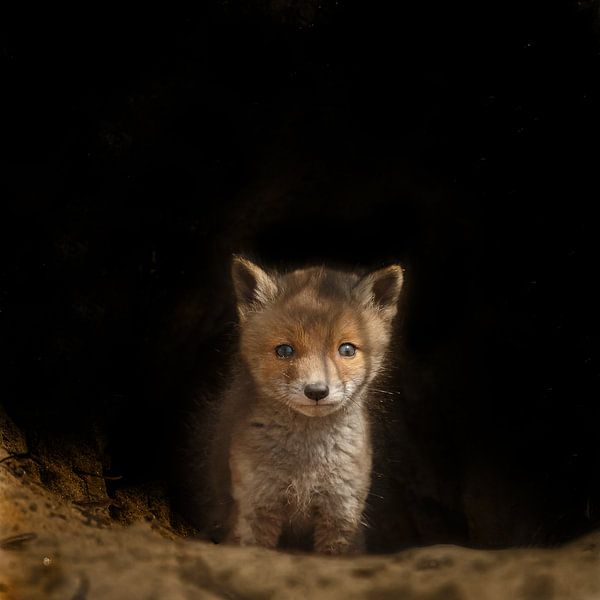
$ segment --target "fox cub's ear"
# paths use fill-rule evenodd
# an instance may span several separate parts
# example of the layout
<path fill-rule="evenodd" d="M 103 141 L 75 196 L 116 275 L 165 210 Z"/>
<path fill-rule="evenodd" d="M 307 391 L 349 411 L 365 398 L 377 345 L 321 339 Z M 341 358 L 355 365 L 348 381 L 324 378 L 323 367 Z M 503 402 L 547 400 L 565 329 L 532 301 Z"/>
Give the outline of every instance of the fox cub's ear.
<path fill-rule="evenodd" d="M 391 265 L 391 266 L 372 272 L 363 277 L 357 284 L 355 288 L 360 301 L 364 304 L 368 305 L 372 305 L 381 310 L 381 314 L 387 318 L 391 318 L 397 313 L 397 303 L 403 283 L 403 269 L 398 265 Z"/>
<path fill-rule="evenodd" d="M 277 286 L 275 280 L 258 266 L 245 258 L 238 256 L 234 256 L 232 266 L 232 275 L 237 301 L 238 313 L 242 321 L 248 313 L 260 306 L 263 306 L 274 298 L 277 292 Z"/>

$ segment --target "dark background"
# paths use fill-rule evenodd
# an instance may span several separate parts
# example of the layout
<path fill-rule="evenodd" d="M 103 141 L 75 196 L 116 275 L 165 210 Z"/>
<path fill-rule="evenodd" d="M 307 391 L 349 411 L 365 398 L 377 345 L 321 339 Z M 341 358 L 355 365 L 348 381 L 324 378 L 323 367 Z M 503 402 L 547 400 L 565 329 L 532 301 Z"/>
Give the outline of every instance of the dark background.
<path fill-rule="evenodd" d="M 380 551 L 445 540 L 484 546 L 554 544 L 597 526 L 600 521 L 600 368 L 597 221 L 600 108 L 596 1 L 499 3 L 295 1 L 212 2 L 202 3 L 204 15 L 171 11 L 26 16 L 3 20 L 1 138 L 3 216 L 0 300 L 3 352 L 2 400 L 9 414 L 27 433 L 31 448 L 40 437 L 101 432 L 105 469 L 125 476 L 114 487 L 166 480 L 181 513 L 181 465 L 174 459 L 190 410 L 222 385 L 234 339 L 234 315 L 228 274 L 231 252 L 247 252 L 269 266 L 289 267 L 317 261 L 364 269 L 398 261 L 407 269 L 403 320 L 382 420 L 386 442 L 372 501 L 372 548 Z"/>

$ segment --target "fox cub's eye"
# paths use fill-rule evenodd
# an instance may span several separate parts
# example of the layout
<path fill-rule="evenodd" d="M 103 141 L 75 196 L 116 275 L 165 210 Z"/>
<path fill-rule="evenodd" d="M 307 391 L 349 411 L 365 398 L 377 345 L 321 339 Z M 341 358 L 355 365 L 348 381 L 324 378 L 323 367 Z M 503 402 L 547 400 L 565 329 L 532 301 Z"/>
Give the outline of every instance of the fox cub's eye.
<path fill-rule="evenodd" d="M 345 343 L 341 345 L 340 346 L 338 350 L 339 354 L 344 357 L 351 357 L 355 355 L 356 353 L 356 348 L 353 344 L 349 343 Z"/>
<path fill-rule="evenodd" d="M 278 345 L 275 349 L 276 354 L 281 358 L 289 358 L 294 354 L 294 350 L 293 347 L 287 344 Z"/>

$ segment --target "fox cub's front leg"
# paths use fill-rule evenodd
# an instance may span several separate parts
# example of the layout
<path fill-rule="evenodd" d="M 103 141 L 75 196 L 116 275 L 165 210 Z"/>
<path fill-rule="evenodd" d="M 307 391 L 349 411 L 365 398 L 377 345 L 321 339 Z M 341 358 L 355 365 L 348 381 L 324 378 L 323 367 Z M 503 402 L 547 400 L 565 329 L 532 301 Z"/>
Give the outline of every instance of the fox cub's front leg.
<path fill-rule="evenodd" d="M 359 524 L 352 521 L 341 519 L 319 519 L 316 524 L 314 538 L 314 548 L 316 552 L 327 554 L 339 554 L 356 553 L 362 551 L 362 532 Z"/>
<path fill-rule="evenodd" d="M 233 451 L 230 462 L 231 476 L 231 492 L 235 505 L 231 521 L 231 529 L 226 541 L 243 545 L 258 545 L 269 548 L 276 548 L 281 534 L 283 522 L 283 512 L 273 492 L 276 487 L 268 478 L 256 477 L 256 466 L 245 459 L 243 451 Z"/>
<path fill-rule="evenodd" d="M 233 530 L 229 541 L 235 543 L 242 545 L 257 545 L 269 548 L 276 548 L 281 534 L 283 519 L 282 515 L 277 511 L 271 508 L 261 507 L 239 507 L 235 520 Z"/>
<path fill-rule="evenodd" d="M 317 509 L 314 534 L 314 549 L 318 552 L 328 554 L 337 554 L 356 553 L 364 550 L 364 545 L 362 523 L 362 515 L 364 508 L 364 501 L 363 494 L 350 494 L 349 496 L 343 497 L 336 495 L 324 498 Z"/>

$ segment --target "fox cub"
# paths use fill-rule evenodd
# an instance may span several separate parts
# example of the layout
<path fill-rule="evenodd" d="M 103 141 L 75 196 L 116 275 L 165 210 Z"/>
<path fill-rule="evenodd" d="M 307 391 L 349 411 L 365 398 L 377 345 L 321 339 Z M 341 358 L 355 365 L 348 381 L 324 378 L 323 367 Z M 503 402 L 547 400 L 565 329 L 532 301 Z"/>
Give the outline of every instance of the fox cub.
<path fill-rule="evenodd" d="M 210 456 L 214 513 L 211 522 L 226 542 L 275 548 L 292 539 L 291 544 L 331 555 L 361 550 L 363 512 L 370 485 L 372 454 L 368 411 L 369 387 L 382 368 L 403 279 L 402 267 L 394 265 L 363 276 L 320 268 L 306 268 L 285 274 L 269 273 L 243 257 L 234 257 L 232 270 L 240 327 L 239 349 L 230 386 L 220 401 Z"/>

